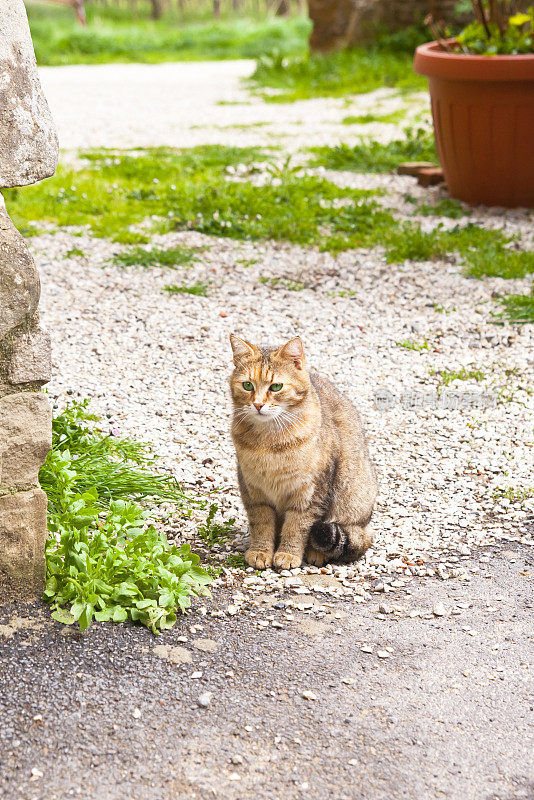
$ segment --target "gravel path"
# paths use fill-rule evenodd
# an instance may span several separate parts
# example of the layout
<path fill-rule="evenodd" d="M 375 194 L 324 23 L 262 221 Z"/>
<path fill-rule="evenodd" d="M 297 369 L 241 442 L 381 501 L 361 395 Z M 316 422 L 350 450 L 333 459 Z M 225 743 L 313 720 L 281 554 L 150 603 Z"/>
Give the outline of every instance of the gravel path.
<path fill-rule="evenodd" d="M 90 147 L 127 147 L 162 145 L 184 147 L 215 143 L 234 146 L 282 145 L 290 150 L 329 143 L 339 136 L 341 119 L 346 116 L 370 113 L 388 113 L 407 106 L 395 90 L 384 89 L 346 101 L 342 98 L 311 100 L 282 105 L 266 103 L 247 92 L 245 81 L 254 71 L 254 61 L 238 61 L 147 64 L 122 64 L 41 68 L 39 75 L 58 128 L 61 148 L 68 150 Z M 394 124 L 374 124 L 343 126 L 344 141 L 356 141 L 362 133 L 387 140 L 395 134 Z M 408 119 L 429 108 L 426 94 L 412 95 L 408 107 Z"/>

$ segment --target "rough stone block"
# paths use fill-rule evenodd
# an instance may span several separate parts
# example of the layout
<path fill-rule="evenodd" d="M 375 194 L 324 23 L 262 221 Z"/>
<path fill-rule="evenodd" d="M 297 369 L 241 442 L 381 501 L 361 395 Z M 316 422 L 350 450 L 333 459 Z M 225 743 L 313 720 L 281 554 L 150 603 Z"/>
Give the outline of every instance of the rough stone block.
<path fill-rule="evenodd" d="M 51 434 L 52 412 L 48 398 L 43 394 L 26 392 L 8 395 L 0 399 L 0 490 L 6 491 L 15 488 L 26 488 L 38 485 L 38 471 L 44 462 L 51 447 Z"/>
<path fill-rule="evenodd" d="M 40 295 L 40 283 L 37 270 L 23 238 L 16 229 L 4 209 L 0 206 L 0 341 L 12 330 L 34 315 L 37 309 Z"/>
<path fill-rule="evenodd" d="M 53 174 L 57 165 L 58 155 L 58 138 L 48 105 L 41 89 L 26 13 L 23 0 L 0 0 L 0 107 L 3 111 L 0 115 L 0 187 L 20 186 L 36 182 Z"/>
<path fill-rule="evenodd" d="M 38 327 L 28 333 L 21 333 L 14 339 L 12 355 L 8 376 L 10 383 L 14 385 L 33 382 L 47 383 L 51 377 L 51 342 L 49 333 L 40 327 Z"/>
<path fill-rule="evenodd" d="M 39 488 L 13 495 L 0 496 L 0 605 L 15 601 L 30 601 L 39 598 L 43 593 L 45 582 L 45 561 L 44 552 L 47 533 L 46 524 L 47 502 L 46 494 Z"/>

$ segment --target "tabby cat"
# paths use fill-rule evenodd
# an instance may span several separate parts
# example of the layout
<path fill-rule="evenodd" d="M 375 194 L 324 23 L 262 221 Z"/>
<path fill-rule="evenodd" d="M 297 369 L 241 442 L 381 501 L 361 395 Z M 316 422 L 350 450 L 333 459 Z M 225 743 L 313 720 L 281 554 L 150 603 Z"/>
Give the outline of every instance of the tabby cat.
<path fill-rule="evenodd" d="M 240 492 L 250 524 L 250 546 L 245 555 L 248 564 L 259 569 L 273 567 L 285 569 L 300 567 L 303 557 L 311 564 L 321 566 L 332 560 L 350 562 L 361 556 L 371 544 L 370 520 L 377 493 L 377 483 L 358 413 L 347 398 L 327 379 L 307 370 L 302 340 L 297 336 L 280 347 L 258 347 L 232 334 L 230 338 L 235 366 L 230 381 L 234 409 L 232 435 L 237 455 Z"/>

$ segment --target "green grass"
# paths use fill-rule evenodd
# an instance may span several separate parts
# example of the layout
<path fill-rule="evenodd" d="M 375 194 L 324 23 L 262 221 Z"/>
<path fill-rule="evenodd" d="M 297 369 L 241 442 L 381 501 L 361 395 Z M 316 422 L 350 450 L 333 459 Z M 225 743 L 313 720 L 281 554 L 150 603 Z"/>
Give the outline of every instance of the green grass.
<path fill-rule="evenodd" d="M 413 53 L 391 50 L 385 47 L 371 46 L 366 48 L 356 48 L 326 55 L 319 54 L 298 56 L 291 58 L 279 53 L 261 57 L 252 78 L 252 85 L 259 91 L 269 89 L 261 95 L 267 102 L 287 102 L 324 96 L 341 97 L 352 94 L 361 94 L 385 87 L 414 90 L 426 88 L 426 80 L 413 72 Z"/>
<path fill-rule="evenodd" d="M 428 341 L 425 340 L 421 343 L 416 342 L 411 340 L 401 340 L 403 341 L 396 342 L 396 346 L 406 349 L 417 351 L 429 350 L 430 348 Z"/>
<path fill-rule="evenodd" d="M 206 505 L 184 494 L 172 476 L 157 474 L 147 445 L 106 435 L 98 426 L 97 418 L 87 412 L 87 402 L 73 404 L 53 420 L 53 446 L 40 473 L 41 484 L 48 497 L 48 537 L 46 545 L 47 578 L 44 599 L 53 606 L 53 618 L 66 624 L 78 623 L 82 631 L 94 621 L 139 622 L 155 633 L 175 625 L 178 611 L 183 611 L 191 605 L 191 597 L 209 594 L 207 587 L 211 579 L 187 544 L 179 548 L 167 543 L 165 536 L 146 521 L 144 506 L 164 501 L 174 502 L 184 515 L 190 514 L 193 506 Z"/>
<path fill-rule="evenodd" d="M 201 248 L 193 248 L 183 245 L 179 245 L 171 248 L 149 248 L 138 246 L 132 247 L 114 256 L 112 260 L 114 264 L 121 266 L 161 267 L 175 268 L 179 266 L 188 266 L 193 262 L 198 260 L 198 253 Z"/>
<path fill-rule="evenodd" d="M 468 272 L 473 277 L 489 276 L 507 278 L 523 278 L 534 271 L 534 251 L 516 251 L 502 245 L 511 241 L 511 237 L 506 237 L 502 235 L 494 237 L 489 236 L 481 240 L 477 250 L 472 249 L 467 256 Z M 494 233 L 488 230 L 488 234 Z"/>
<path fill-rule="evenodd" d="M 385 242 L 387 262 L 394 263 L 406 260 L 425 261 L 448 258 L 451 254 L 456 253 L 464 267 L 466 274 L 472 277 L 495 276 L 506 278 L 522 278 L 534 271 L 534 251 L 519 251 L 510 249 L 515 243 L 514 237 L 507 235 L 499 230 L 487 230 L 473 224 L 459 226 L 447 231 L 438 225 L 432 232 L 426 233 L 413 223 L 405 223 L 387 232 Z"/>
<path fill-rule="evenodd" d="M 258 186 L 252 181 L 230 179 L 228 168 L 247 164 L 253 173 L 253 162 L 266 158 L 257 150 L 208 146 L 189 150 L 151 149 L 138 154 L 108 152 L 88 154 L 87 165 L 78 171 L 61 166 L 55 176 L 37 185 L 5 191 L 6 205 L 16 225 L 22 227 L 32 220 L 43 219 L 58 226 L 87 225 L 94 235 L 121 241 L 131 226 L 149 219 L 152 232 L 167 232 L 171 230 L 196 230 L 202 233 L 238 239 L 269 239 L 284 240 L 304 245 L 320 245 L 328 249 L 346 249 L 379 242 L 383 232 L 395 225 L 392 214 L 368 199 L 372 192 L 339 187 L 323 178 L 312 176 L 300 177 L 292 168 L 272 169 L 265 185 Z M 348 207 L 336 208 L 339 202 L 350 203 Z"/>
<path fill-rule="evenodd" d="M 80 257 L 85 257 L 86 254 L 79 248 L 75 247 L 68 250 L 65 255 L 65 258 Z"/>
<path fill-rule="evenodd" d="M 503 315 L 507 317 L 512 323 L 522 324 L 527 323 L 534 324 L 534 284 L 529 294 L 511 294 L 504 297 L 500 300 L 503 306 Z"/>
<path fill-rule="evenodd" d="M 165 285 L 164 290 L 170 294 L 187 294 L 205 297 L 208 293 L 209 285 L 207 282 L 200 281 L 189 285 L 181 284 L 183 285 Z"/>
<path fill-rule="evenodd" d="M 248 566 L 243 554 L 239 553 L 232 553 L 227 556 L 226 560 L 225 565 L 230 568 L 246 570 Z"/>
<path fill-rule="evenodd" d="M 461 381 L 474 380 L 478 382 L 485 380 L 485 373 L 480 369 L 470 369 L 462 368 L 459 370 L 440 370 L 442 371 L 431 370 L 430 374 L 439 376 L 442 385 L 447 386 L 455 380 L 463 380 Z"/>
<path fill-rule="evenodd" d="M 369 113 L 361 115 L 347 116 L 342 119 L 342 124 L 345 125 L 364 124 L 375 123 L 395 123 L 405 118 L 406 113 L 406 109 L 400 109 L 387 114 L 377 114 Z"/>
<path fill-rule="evenodd" d="M 281 288 L 290 291 L 301 291 L 307 287 L 306 284 L 300 281 L 281 277 L 260 276 L 259 281 L 262 285 L 267 285 L 273 288 Z"/>
<path fill-rule="evenodd" d="M 461 202 L 453 198 L 444 197 L 439 199 L 433 204 L 423 203 L 417 207 L 416 212 L 424 216 L 439 216 L 457 219 L 470 215 L 471 212 L 469 208 L 465 208 Z"/>
<path fill-rule="evenodd" d="M 144 222 L 147 234 L 183 230 L 195 230 L 201 233 L 238 240 L 275 240 L 316 247 L 333 253 L 350 249 L 384 247 L 388 264 L 409 260 L 424 261 L 448 258 L 454 253 L 471 276 L 496 275 L 503 277 L 523 277 L 534 270 L 534 253 L 517 251 L 520 242 L 498 230 L 487 230 L 472 224 L 445 230 L 438 224 L 432 232 L 424 233 L 416 223 L 399 221 L 373 198 L 371 191 L 340 187 L 322 177 L 304 174 L 300 167 L 293 168 L 290 164 L 262 166 L 261 186 L 256 180 L 259 164 L 269 157 L 259 150 L 206 146 L 184 150 L 158 148 L 137 152 L 97 152 L 85 154 L 85 166 L 77 170 L 61 166 L 54 177 L 33 186 L 5 190 L 6 206 L 16 226 L 22 230 L 37 219 L 58 226 L 86 226 L 95 235 L 122 242 L 130 235 L 137 236 L 134 227 Z M 134 248 L 131 259 L 147 258 L 148 248 Z M 159 252 L 160 261 L 168 257 Z"/>
<path fill-rule="evenodd" d="M 352 147 L 345 144 L 331 147 L 325 146 L 312 148 L 313 157 L 311 163 L 315 166 L 322 166 L 328 169 L 372 173 L 388 172 L 397 168 L 399 164 L 405 161 L 429 161 L 437 163 L 438 159 L 432 132 L 422 128 L 406 128 L 404 136 L 387 144 L 383 144 L 373 140 Z"/>
<path fill-rule="evenodd" d="M 285 19 L 255 16 L 251 7 L 246 15 L 237 15 L 216 21 L 205 12 L 196 14 L 188 13 L 185 18 L 175 11 L 168 11 L 159 21 L 149 19 L 149 4 L 142 4 L 137 15 L 125 8 L 104 7 L 88 2 L 86 8 L 88 23 L 86 27 L 80 26 L 70 8 L 55 8 L 48 5 L 28 4 L 28 14 L 38 65 L 90 64 L 113 62 L 144 62 L 153 63 L 169 61 L 206 60 L 244 58 L 256 59 L 266 53 L 275 51 L 285 55 L 300 55 L 306 53 L 310 24 L 304 16 L 295 16 Z"/>
<path fill-rule="evenodd" d="M 456 310 L 455 306 L 450 307 L 448 308 L 434 301 L 433 306 L 434 310 L 438 313 L 443 313 L 448 314 L 452 312 L 457 311 Z"/>
<path fill-rule="evenodd" d="M 493 499 L 498 501 L 504 498 L 509 500 L 512 503 L 522 503 L 526 500 L 534 497 L 534 487 L 518 488 L 520 487 L 499 487 L 493 491 Z"/>

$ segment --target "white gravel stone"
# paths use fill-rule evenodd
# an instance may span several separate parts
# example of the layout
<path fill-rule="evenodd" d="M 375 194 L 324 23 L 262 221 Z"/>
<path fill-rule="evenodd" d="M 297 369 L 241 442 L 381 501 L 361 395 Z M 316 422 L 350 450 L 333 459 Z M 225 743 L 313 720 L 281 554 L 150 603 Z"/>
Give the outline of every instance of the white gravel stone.
<path fill-rule="evenodd" d="M 213 692 L 206 691 L 199 695 L 197 699 L 197 705 L 202 708 L 207 708 L 210 704 L 213 697 Z"/>

